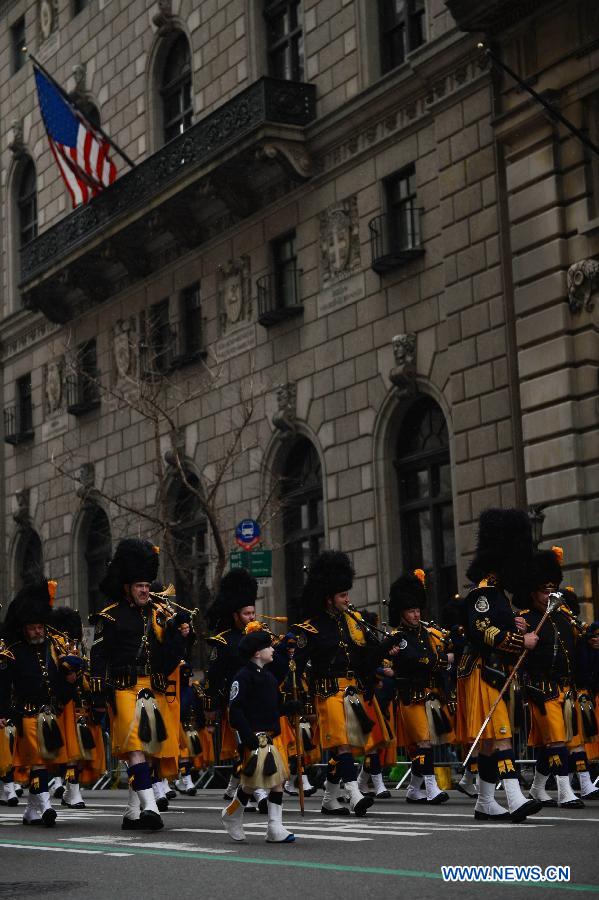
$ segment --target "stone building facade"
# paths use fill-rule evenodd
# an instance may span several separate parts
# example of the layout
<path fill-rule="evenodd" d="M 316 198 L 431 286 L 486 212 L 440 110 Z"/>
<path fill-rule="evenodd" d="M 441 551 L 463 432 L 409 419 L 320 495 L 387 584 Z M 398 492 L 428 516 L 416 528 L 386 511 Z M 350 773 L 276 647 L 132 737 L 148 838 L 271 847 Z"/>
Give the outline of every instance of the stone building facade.
<path fill-rule="evenodd" d="M 404 5 L 372 0 L 130 0 L 20 0 L 0 3 L 0 74 L 2 242 L 2 318 L 0 326 L 4 404 L 1 553 L 5 595 L 37 566 L 59 580 L 62 600 L 90 612 L 97 600 L 97 581 L 111 544 L 125 533 L 161 534 L 157 523 L 134 513 L 167 512 L 198 585 L 214 571 L 214 534 L 167 452 L 175 440 L 192 484 L 208 495 L 216 482 L 215 508 L 227 551 L 235 548 L 234 525 L 248 516 L 262 522 L 264 546 L 273 548 L 273 578 L 263 589 L 264 609 L 293 615 L 304 566 L 319 546 L 339 547 L 350 553 L 356 570 L 355 605 L 379 608 L 393 578 L 408 566 L 427 569 L 434 615 L 463 583 L 479 511 L 491 505 L 544 505 L 543 545 L 563 544 L 567 579 L 587 603 L 598 600 L 599 551 L 598 326 L 593 294 L 599 289 L 599 158 L 489 62 L 477 46 L 480 39 L 598 144 L 599 24 L 593 3 L 540 0 L 408 0 Z M 47 143 L 23 43 L 136 164 L 132 170 L 116 155 L 120 178 L 91 202 L 74 210 Z M 140 389 L 162 408 L 158 444 L 150 415 L 137 403 Z"/>

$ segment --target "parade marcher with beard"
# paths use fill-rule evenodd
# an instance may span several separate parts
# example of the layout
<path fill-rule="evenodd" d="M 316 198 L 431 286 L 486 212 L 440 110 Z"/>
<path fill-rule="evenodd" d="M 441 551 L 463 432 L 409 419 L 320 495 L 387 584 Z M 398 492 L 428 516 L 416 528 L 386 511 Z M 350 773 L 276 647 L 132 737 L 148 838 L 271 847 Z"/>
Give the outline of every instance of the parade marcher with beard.
<path fill-rule="evenodd" d="M 570 785 L 568 744 L 574 740 L 574 750 L 582 750 L 580 730 L 580 715 L 574 682 L 577 644 L 581 631 L 570 609 L 564 603 L 548 615 L 540 631 L 537 646 L 528 653 L 523 665 L 525 690 L 531 713 L 531 726 L 527 743 L 536 750 L 536 768 L 530 796 L 545 806 L 558 806 L 570 809 L 584 808 L 583 802 L 576 797 Z M 560 548 L 534 552 L 528 579 L 528 591 L 514 595 L 513 602 L 531 631 L 537 628 L 547 609 L 550 594 L 558 592 L 562 577 L 561 563 L 562 553 Z M 546 791 L 547 780 L 551 774 L 555 777 L 558 794 L 557 804 Z"/>
<path fill-rule="evenodd" d="M 128 762 L 129 797 L 122 824 L 123 829 L 157 829 L 163 827 L 152 788 L 151 761 L 160 757 L 168 738 L 165 722 L 165 694 L 168 677 L 184 655 L 185 647 L 179 628 L 179 614 L 168 617 L 163 607 L 150 602 L 149 588 L 157 575 L 159 563 L 158 549 L 146 539 L 124 539 L 119 543 L 100 588 L 112 601 L 98 614 L 91 657 L 92 682 L 97 706 L 102 705 L 102 697 L 108 701 L 113 755 Z"/>
<path fill-rule="evenodd" d="M 326 815 L 342 816 L 349 815 L 349 810 L 339 800 L 341 779 L 350 797 L 350 810 L 357 816 L 363 816 L 374 801 L 372 797 L 363 795 L 358 786 L 353 754 L 370 753 L 376 746 L 370 736 L 375 726 L 364 707 L 364 690 L 374 693 L 376 670 L 392 644 L 379 643 L 361 623 L 360 614 L 348 612 L 350 590 L 353 584 L 354 572 L 348 556 L 340 551 L 324 551 L 311 563 L 302 594 L 302 612 L 310 618 L 291 627 L 293 638 L 297 643 L 296 655 L 298 674 L 302 673 L 309 659 L 311 689 L 314 696 L 321 747 L 329 752 L 327 778 L 321 812 Z M 288 635 L 277 648 L 277 653 L 285 651 Z M 378 705 L 374 696 L 370 704 L 377 711 Z"/>
<path fill-rule="evenodd" d="M 530 523 L 526 512 L 515 509 L 488 509 L 480 515 L 477 549 L 467 573 L 468 578 L 478 586 L 465 597 L 466 634 L 468 643 L 461 657 L 458 675 L 458 699 L 456 723 L 457 739 L 466 747 L 473 743 L 499 695 L 512 667 L 524 650 L 534 650 L 539 638 L 532 633 L 522 634 L 528 628 L 524 619 L 515 617 L 508 595 L 520 590 L 527 582 L 532 556 L 532 537 Z M 478 746 L 479 791 L 475 809 L 475 818 L 491 822 L 510 820 L 515 823 L 539 811 L 542 807 L 538 801 L 525 798 L 521 791 L 516 771 L 508 706 L 502 697 L 485 727 Z M 494 800 L 496 782 L 502 779 L 508 803 L 508 812 Z"/>
<path fill-rule="evenodd" d="M 233 569 L 222 578 L 217 595 L 207 614 L 208 627 L 215 633 L 207 640 L 211 650 L 211 658 L 206 674 L 204 689 L 206 700 L 206 721 L 209 726 L 217 722 L 220 727 L 220 745 L 217 749 L 219 761 L 234 760 L 224 799 L 232 799 L 239 784 L 239 755 L 237 738 L 229 724 L 227 703 L 233 678 L 244 662 L 237 649 L 246 626 L 256 618 L 255 608 L 257 593 L 257 582 L 246 569 Z M 266 800 L 263 796 L 261 802 L 265 812 Z"/>
<path fill-rule="evenodd" d="M 411 781 L 406 796 L 406 802 L 440 804 L 449 800 L 449 795 L 438 786 L 434 772 L 433 745 L 455 742 L 455 735 L 450 721 L 446 701 L 444 677 L 453 660 L 448 644 L 448 633 L 437 626 L 421 622 L 421 612 L 426 602 L 423 570 L 417 570 L 412 574 L 403 575 L 391 585 L 389 597 L 389 619 L 392 626 L 397 628 L 398 649 L 391 656 L 398 692 L 398 741 L 406 747 L 412 760 Z"/>
<path fill-rule="evenodd" d="M 66 763 L 66 743 L 60 715 L 62 708 L 72 698 L 75 674 L 64 669 L 60 664 L 65 655 L 65 644 L 47 633 L 46 627 L 50 620 L 56 584 L 42 579 L 21 589 L 8 608 L 4 625 L 6 647 L 0 654 L 0 728 L 5 729 L 11 718 L 16 724 L 13 764 L 30 770 L 29 795 L 23 819 L 25 825 L 42 824 L 48 827 L 55 825 L 56 813 L 51 805 L 48 787 L 48 767 Z"/>
<path fill-rule="evenodd" d="M 282 714 L 296 712 L 295 707 L 290 704 L 282 709 L 277 677 L 267 668 L 272 662 L 274 653 L 271 633 L 256 621 L 249 623 L 238 645 L 238 653 L 246 663 L 235 675 L 230 687 L 229 716 L 231 725 L 238 732 L 243 750 L 240 774 L 240 784 L 237 788 L 235 798 L 226 806 L 221 815 L 225 829 L 234 841 L 244 841 L 243 815 L 252 794 L 259 788 L 267 792 L 268 825 L 265 838 L 267 842 L 288 843 L 295 841 L 295 836 L 282 826 L 283 785 L 289 774 L 285 748 L 280 738 L 280 720 Z"/>

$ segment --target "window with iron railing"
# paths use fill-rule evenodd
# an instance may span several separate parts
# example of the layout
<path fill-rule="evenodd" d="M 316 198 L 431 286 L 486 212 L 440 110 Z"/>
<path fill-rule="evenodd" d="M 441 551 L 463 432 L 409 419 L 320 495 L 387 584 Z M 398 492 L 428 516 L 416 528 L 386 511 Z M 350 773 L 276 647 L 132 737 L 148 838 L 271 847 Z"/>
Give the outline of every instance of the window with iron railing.
<path fill-rule="evenodd" d="M 391 177 L 385 182 L 385 198 L 387 212 L 372 219 L 369 224 L 372 254 L 372 268 L 381 274 L 389 270 L 400 266 L 423 253 L 421 234 L 421 219 L 422 209 L 417 206 L 416 181 L 415 168 L 412 166 Z"/>
<path fill-rule="evenodd" d="M 176 39 L 168 52 L 163 69 L 161 87 L 163 119 L 163 138 L 166 143 L 181 134 L 191 126 L 193 113 L 192 102 L 192 85 L 191 64 L 189 44 L 185 35 L 180 34 Z"/>
<path fill-rule="evenodd" d="M 99 407 L 101 401 L 97 358 L 96 341 L 94 339 L 83 344 L 79 348 L 74 372 L 67 376 L 66 382 L 67 390 L 67 411 L 74 415 L 81 415 Z"/>
<path fill-rule="evenodd" d="M 258 321 L 266 327 L 275 323 L 303 314 L 300 290 L 301 272 L 298 268 L 295 244 L 296 238 L 294 231 L 273 242 L 271 246 L 273 265 L 273 271 L 257 279 Z"/>
<path fill-rule="evenodd" d="M 16 402 L 14 406 L 4 407 L 4 421 L 5 441 L 14 445 L 26 442 L 33 438 L 33 418 L 31 374 L 29 373 L 16 380 Z"/>
<path fill-rule="evenodd" d="M 266 23 L 269 72 L 271 76 L 293 81 L 303 81 L 304 71 L 303 26 L 301 0 L 265 0 L 264 16 Z"/>
<path fill-rule="evenodd" d="M 175 329 L 177 353 L 174 363 L 178 365 L 183 365 L 188 362 L 192 362 L 207 355 L 204 344 L 204 323 L 202 315 L 200 287 L 199 283 L 194 283 L 183 290 L 181 296 L 180 317 L 179 327 Z"/>
<path fill-rule="evenodd" d="M 379 20 L 381 59 L 381 70 L 383 74 L 395 68 L 403 63 L 409 53 L 426 42 L 425 0 L 378 0 L 379 6 Z"/>
<path fill-rule="evenodd" d="M 141 327 L 142 339 L 140 343 L 140 373 L 143 378 L 159 377 L 167 373 L 172 368 L 173 360 L 176 355 L 175 338 L 174 330 L 171 325 L 169 311 L 169 300 L 167 299 L 151 306 L 147 313 L 141 317 Z"/>

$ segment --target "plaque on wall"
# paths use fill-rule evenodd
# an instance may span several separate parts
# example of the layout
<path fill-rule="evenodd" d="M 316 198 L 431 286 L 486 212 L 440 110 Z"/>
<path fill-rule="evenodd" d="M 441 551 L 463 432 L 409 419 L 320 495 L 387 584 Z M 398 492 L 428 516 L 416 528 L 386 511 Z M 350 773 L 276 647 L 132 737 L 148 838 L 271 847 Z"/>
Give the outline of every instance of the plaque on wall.
<path fill-rule="evenodd" d="M 333 204 L 319 214 L 320 232 L 321 284 L 324 290 L 339 282 L 349 278 L 359 272 L 361 267 L 357 197 L 355 195 Z"/>

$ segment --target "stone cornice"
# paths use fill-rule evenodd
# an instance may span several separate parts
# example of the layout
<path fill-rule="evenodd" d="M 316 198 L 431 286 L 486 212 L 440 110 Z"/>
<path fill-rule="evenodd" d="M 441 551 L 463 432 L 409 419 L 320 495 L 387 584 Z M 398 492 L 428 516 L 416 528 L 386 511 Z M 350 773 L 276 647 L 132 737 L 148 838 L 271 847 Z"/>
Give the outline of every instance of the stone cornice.
<path fill-rule="evenodd" d="M 521 24 L 526 18 L 538 12 L 544 8 L 554 5 L 555 0 L 445 0 L 445 4 L 460 30 L 468 32 L 483 32 L 489 34 L 499 34 L 513 26 Z"/>
<path fill-rule="evenodd" d="M 4 363 L 14 356 L 30 348 L 60 330 L 60 326 L 53 323 L 40 314 L 34 314 L 30 312 L 24 311 L 3 321 L 0 326 L 0 358 Z"/>

